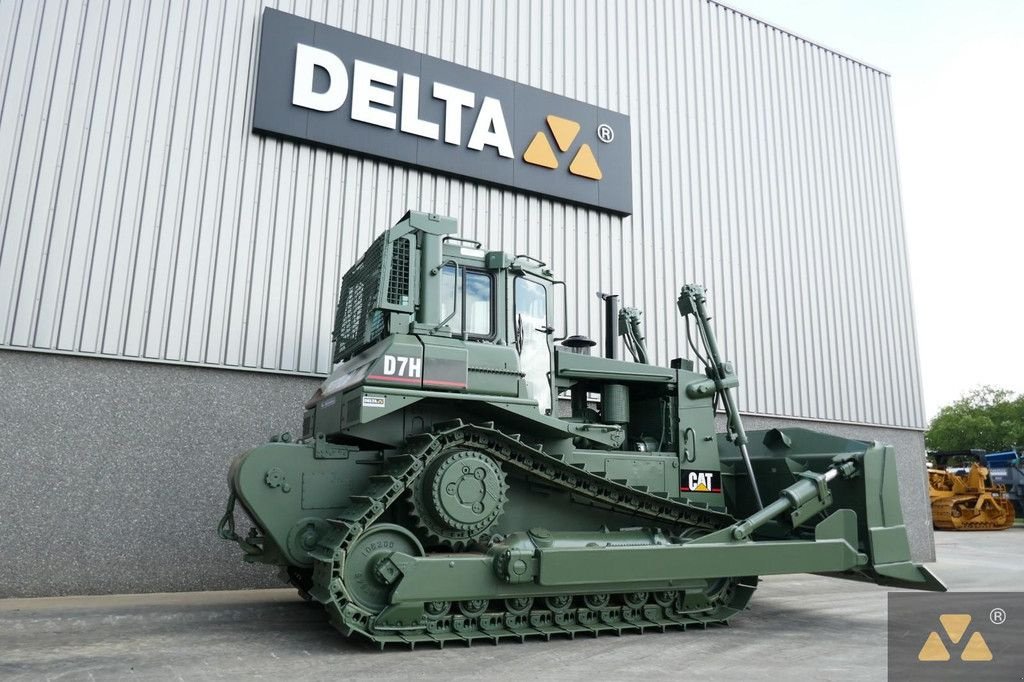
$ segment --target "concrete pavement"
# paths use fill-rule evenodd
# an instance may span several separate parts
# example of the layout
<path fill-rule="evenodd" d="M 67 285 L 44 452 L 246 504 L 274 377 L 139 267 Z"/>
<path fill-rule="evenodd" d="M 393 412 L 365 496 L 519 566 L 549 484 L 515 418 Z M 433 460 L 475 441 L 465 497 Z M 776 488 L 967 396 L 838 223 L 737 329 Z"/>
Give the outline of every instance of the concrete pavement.
<path fill-rule="evenodd" d="M 747 611 L 729 625 L 708 630 L 529 642 L 406 651 L 391 648 L 384 654 L 365 644 L 345 640 L 326 623 L 319 607 L 301 602 L 290 590 L 274 590 L 0 600 L 0 678 L 21 680 L 190 679 L 290 678 L 297 679 L 441 678 L 598 679 L 674 678 L 749 679 L 803 676 L 813 679 L 876 680 L 885 679 L 886 589 L 860 583 L 801 575 L 765 578 Z M 1020 590 L 1020 558 L 1024 553 L 1024 527 L 998 532 L 936 533 L 938 563 L 931 566 L 952 590 Z"/>

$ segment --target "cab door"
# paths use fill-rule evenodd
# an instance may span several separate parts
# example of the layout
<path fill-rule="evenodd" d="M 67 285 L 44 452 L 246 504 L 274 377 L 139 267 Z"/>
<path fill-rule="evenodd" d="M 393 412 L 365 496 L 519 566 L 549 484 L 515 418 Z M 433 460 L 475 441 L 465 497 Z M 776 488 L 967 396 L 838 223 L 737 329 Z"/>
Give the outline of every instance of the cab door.
<path fill-rule="evenodd" d="M 530 396 L 537 401 L 539 411 L 543 414 L 552 414 L 552 392 L 550 380 L 552 356 L 551 333 L 553 328 L 549 325 L 548 308 L 548 288 L 544 283 L 520 274 L 513 279 L 513 325 L 515 345 L 520 357 L 520 365 L 525 377 Z"/>

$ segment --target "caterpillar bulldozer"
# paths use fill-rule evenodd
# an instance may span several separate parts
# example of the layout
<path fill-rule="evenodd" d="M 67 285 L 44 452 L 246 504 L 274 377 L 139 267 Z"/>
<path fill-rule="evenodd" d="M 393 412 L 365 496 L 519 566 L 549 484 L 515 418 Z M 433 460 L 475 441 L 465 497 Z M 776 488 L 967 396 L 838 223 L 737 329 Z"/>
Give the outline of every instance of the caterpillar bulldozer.
<path fill-rule="evenodd" d="M 733 396 L 739 381 L 731 363 L 721 359 L 703 287 L 683 286 L 677 304 L 698 363 L 680 357 L 665 367 L 649 364 L 640 311 L 618 308 L 617 296 L 605 295 L 605 357 L 590 354 L 594 341 L 558 332 L 552 321 L 568 307 L 565 285 L 546 264 L 530 256 L 488 250 L 458 236 L 455 220 L 411 211 L 377 239 L 343 278 L 333 333 L 333 370 L 306 404 L 301 436 L 282 434 L 234 459 L 230 466 L 228 504 L 218 532 L 241 547 L 246 561 L 275 565 L 303 597 L 321 604 L 337 630 L 384 646 L 503 640 L 701 627 L 725 622 L 745 608 L 762 575 L 809 572 L 897 587 L 943 591 L 941 582 L 910 558 L 892 447 L 795 428 L 745 432 Z M 728 417 L 725 433 L 716 433 L 715 411 L 720 403 Z M 236 521 L 236 506 L 247 517 L 248 535 Z M 634 360 L 618 358 L 621 344 Z"/>
<path fill-rule="evenodd" d="M 1013 526 L 1015 515 L 1014 505 L 1009 497 L 1005 486 L 993 483 L 983 450 L 973 450 L 960 452 L 939 452 L 929 453 L 929 457 L 934 461 L 936 467 L 928 469 L 929 494 L 934 528 L 940 530 L 1003 530 Z M 958 461 L 961 466 L 955 468 L 949 465 Z"/>

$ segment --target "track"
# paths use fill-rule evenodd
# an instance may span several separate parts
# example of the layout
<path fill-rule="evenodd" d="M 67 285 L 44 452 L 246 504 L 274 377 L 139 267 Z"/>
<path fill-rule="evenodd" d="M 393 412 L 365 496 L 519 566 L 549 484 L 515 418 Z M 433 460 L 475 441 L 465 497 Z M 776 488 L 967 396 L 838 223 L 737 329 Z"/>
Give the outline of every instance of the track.
<path fill-rule="evenodd" d="M 965 495 L 941 499 L 932 504 L 933 526 L 940 530 L 1004 530 L 1013 526 L 1015 518 L 1015 511 L 1010 501 L 1004 497 L 990 494 L 990 498 L 982 502 L 982 509 L 977 509 L 980 495 Z"/>
<path fill-rule="evenodd" d="M 562 635 L 617 633 L 723 623 L 744 608 L 756 586 L 756 577 L 717 580 L 702 594 L 652 593 L 634 592 L 615 595 L 567 594 L 535 600 L 528 598 L 461 603 L 429 602 L 424 621 L 400 630 L 377 631 L 373 625 L 377 614 L 356 603 L 344 581 L 346 559 L 364 532 L 411 487 L 433 456 L 454 447 L 483 451 L 506 466 L 554 486 L 666 527 L 705 533 L 734 523 L 731 515 L 704 507 L 653 495 L 585 471 L 501 431 L 491 423 L 470 425 L 457 421 L 410 439 L 404 452 L 388 459 L 382 473 L 371 477 L 371 484 L 365 494 L 352 497 L 353 505 L 331 523 L 333 527 L 310 553 L 314 561 L 311 595 L 325 607 L 331 623 L 345 635 L 357 633 L 380 645 L 432 643 L 515 640 Z"/>

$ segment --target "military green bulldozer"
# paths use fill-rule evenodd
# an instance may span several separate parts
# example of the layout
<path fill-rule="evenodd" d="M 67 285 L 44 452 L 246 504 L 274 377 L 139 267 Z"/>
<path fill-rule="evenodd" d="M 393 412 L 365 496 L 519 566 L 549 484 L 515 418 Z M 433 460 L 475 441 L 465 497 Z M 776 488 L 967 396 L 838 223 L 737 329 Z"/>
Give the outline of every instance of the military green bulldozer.
<path fill-rule="evenodd" d="M 303 597 L 322 604 L 335 628 L 383 646 L 503 640 L 698 627 L 725 622 L 745 607 L 762 575 L 810 572 L 906 588 L 945 590 L 940 582 L 910 558 L 892 447 L 793 428 L 744 432 L 732 391 L 739 383 L 731 364 L 721 359 L 701 286 L 683 286 L 678 301 L 697 364 L 681 357 L 666 367 L 649 364 L 640 311 L 618 308 L 617 297 L 606 295 L 605 357 L 592 354 L 593 341 L 555 328 L 554 319 L 567 316 L 566 288 L 546 264 L 532 257 L 487 250 L 459 236 L 453 219 L 411 211 L 376 240 L 343 278 L 333 333 L 333 371 L 306 404 L 301 437 L 282 434 L 234 459 L 229 472 L 230 496 L 219 534 L 241 546 L 245 560 L 275 565 Z M 248 535 L 236 531 L 236 505 L 247 516 Z M 724 408 L 728 428 L 716 434 L 715 411 Z M 634 360 L 617 358 L 620 345 Z"/>

